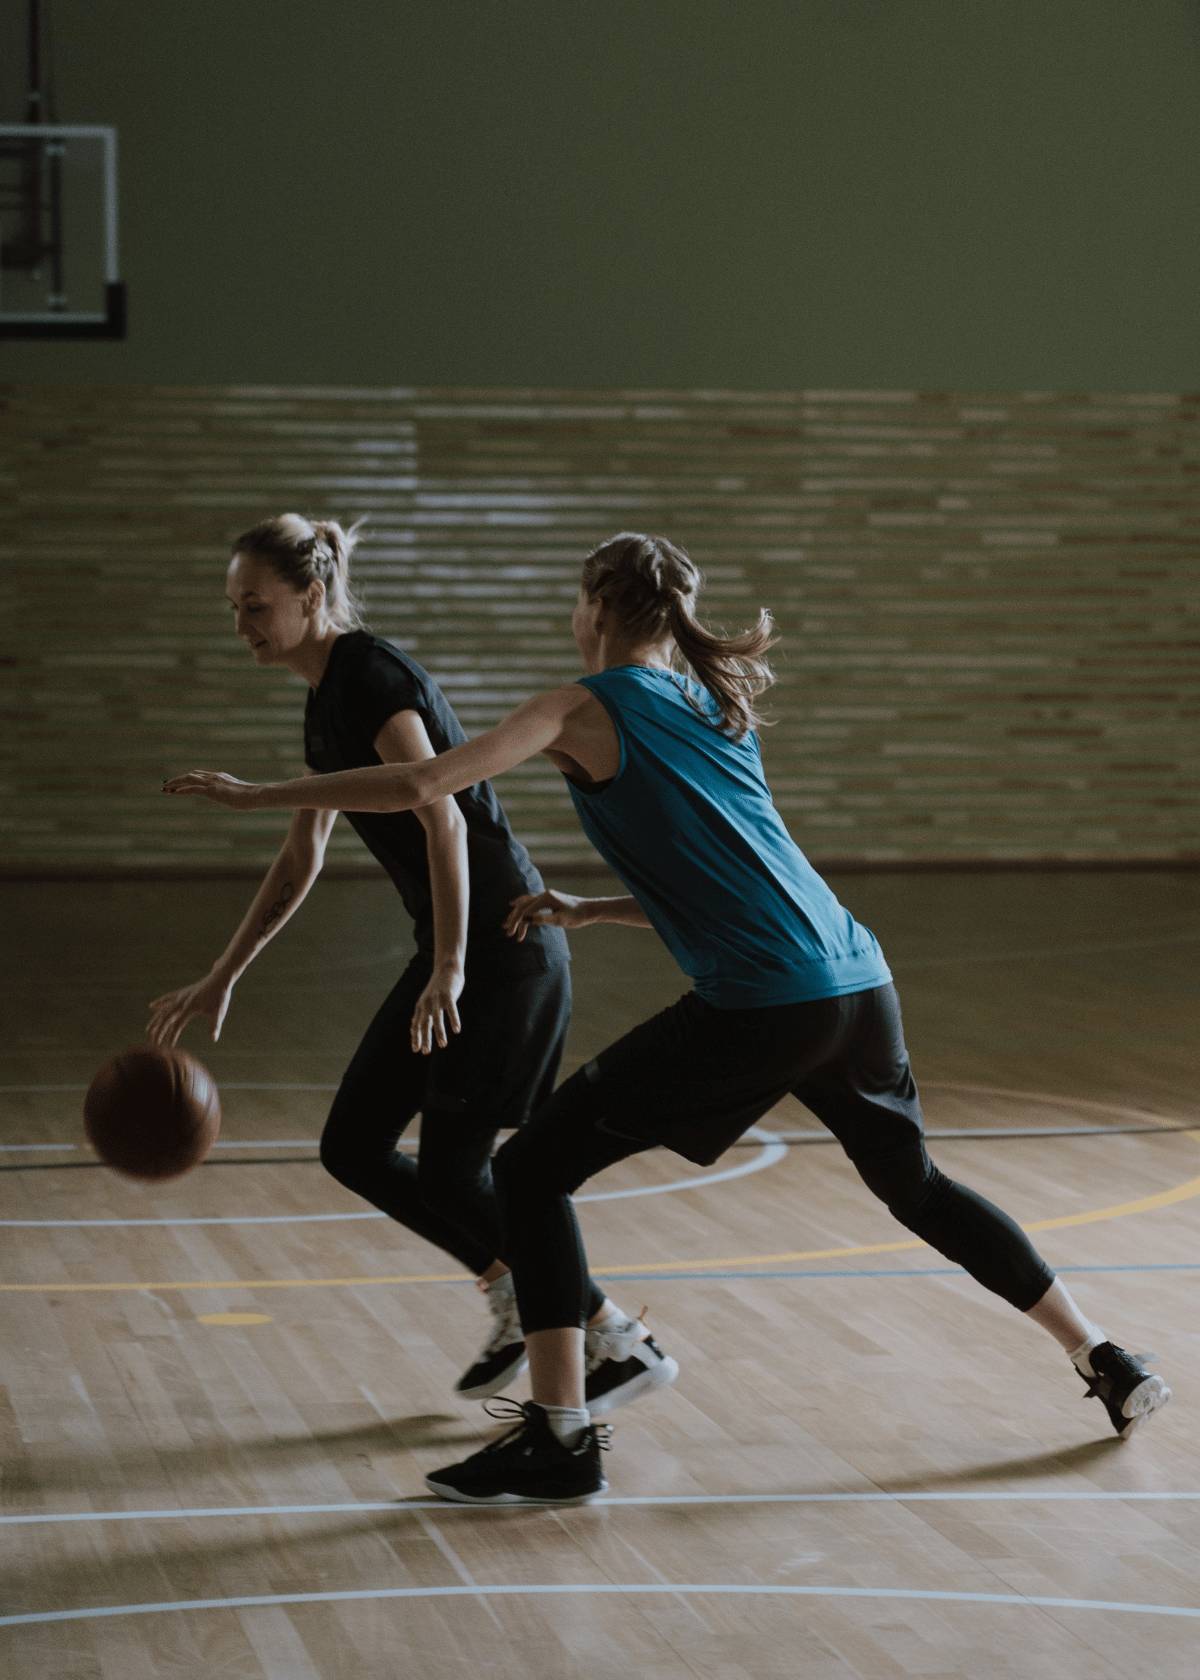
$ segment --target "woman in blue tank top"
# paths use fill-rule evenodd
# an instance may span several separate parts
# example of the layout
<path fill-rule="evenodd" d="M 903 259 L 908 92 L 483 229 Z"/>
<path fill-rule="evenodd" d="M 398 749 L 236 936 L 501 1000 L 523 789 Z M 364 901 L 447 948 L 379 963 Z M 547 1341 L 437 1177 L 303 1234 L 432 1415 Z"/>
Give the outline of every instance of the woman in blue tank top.
<path fill-rule="evenodd" d="M 547 922 L 573 929 L 607 920 L 656 929 L 693 983 L 685 996 L 609 1046 L 568 1080 L 494 1156 L 494 1177 L 531 1369 L 533 1399 L 517 1409 L 510 1435 L 426 1479 L 432 1490 L 454 1501 L 491 1504 L 580 1502 L 605 1489 L 599 1454 L 608 1443 L 591 1418 L 676 1379 L 677 1366 L 635 1322 L 595 1302 L 571 1195 L 592 1174 L 647 1147 L 665 1145 L 694 1161 L 709 1163 L 790 1092 L 838 1138 L 863 1180 L 905 1226 L 1057 1339 L 1122 1435 L 1170 1396 L 1165 1383 L 1091 1324 L 1015 1222 L 985 1198 L 942 1174 L 929 1159 L 894 986 L 878 942 L 839 902 L 790 837 L 773 804 L 757 748 L 755 701 L 769 684 L 770 617 L 736 638 L 713 635 L 694 616 L 701 579 L 689 556 L 665 539 L 624 532 L 601 545 L 586 560 L 572 627 L 587 673 L 580 681 L 531 699 L 484 736 L 421 763 L 379 766 L 257 787 L 214 772 L 193 772 L 168 784 L 168 792 L 203 795 L 238 808 L 303 806 L 366 811 L 415 809 L 543 753 L 564 773 L 581 823 L 598 851 L 628 888 L 628 897 L 583 900 L 546 889 L 515 900 L 505 926 L 514 939 Z"/>

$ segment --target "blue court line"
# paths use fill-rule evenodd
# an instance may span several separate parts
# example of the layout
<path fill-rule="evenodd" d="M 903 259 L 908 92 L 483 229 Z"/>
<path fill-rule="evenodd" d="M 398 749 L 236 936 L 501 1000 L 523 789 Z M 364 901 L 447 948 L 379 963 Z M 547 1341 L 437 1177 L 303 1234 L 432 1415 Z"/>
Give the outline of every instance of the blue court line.
<path fill-rule="evenodd" d="M 750 1270 L 751 1269 L 692 1271 L 673 1273 L 661 1271 L 606 1273 L 598 1268 L 591 1274 L 597 1278 L 612 1277 L 622 1282 L 633 1281 L 661 1282 L 703 1280 L 722 1280 L 852 1278 L 889 1278 L 935 1276 L 969 1276 L 960 1266 L 922 1268 Z M 1064 1265 L 1053 1268 L 1056 1273 L 1135 1273 L 1200 1271 L 1200 1261 L 1183 1263 L 1149 1263 L 1078 1265 Z"/>

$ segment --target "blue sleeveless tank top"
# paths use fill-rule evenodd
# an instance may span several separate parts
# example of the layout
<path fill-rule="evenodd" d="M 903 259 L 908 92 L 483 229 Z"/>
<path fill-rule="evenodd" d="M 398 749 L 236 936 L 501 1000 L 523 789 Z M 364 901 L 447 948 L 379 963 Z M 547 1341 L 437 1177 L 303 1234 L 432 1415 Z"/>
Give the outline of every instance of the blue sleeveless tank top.
<path fill-rule="evenodd" d="M 613 780 L 590 790 L 568 779 L 572 799 L 588 839 L 637 900 L 702 999 L 719 1008 L 754 1008 L 830 997 L 885 985 L 892 977 L 877 941 L 840 903 L 791 838 L 771 798 L 754 733 L 736 742 L 721 730 L 717 703 L 702 687 L 668 671 L 622 665 L 580 680 L 612 718 L 620 745 L 619 769 Z"/>

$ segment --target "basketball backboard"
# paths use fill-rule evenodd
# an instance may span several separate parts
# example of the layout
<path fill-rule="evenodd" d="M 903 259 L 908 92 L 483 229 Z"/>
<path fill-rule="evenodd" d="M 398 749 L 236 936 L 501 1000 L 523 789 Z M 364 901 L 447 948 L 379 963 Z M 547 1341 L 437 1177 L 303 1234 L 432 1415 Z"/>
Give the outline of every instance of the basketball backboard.
<path fill-rule="evenodd" d="M 119 277 L 117 164 L 117 134 L 112 126 L 40 124 L 0 125 L 0 338 L 123 338 L 125 334 L 125 291 Z"/>

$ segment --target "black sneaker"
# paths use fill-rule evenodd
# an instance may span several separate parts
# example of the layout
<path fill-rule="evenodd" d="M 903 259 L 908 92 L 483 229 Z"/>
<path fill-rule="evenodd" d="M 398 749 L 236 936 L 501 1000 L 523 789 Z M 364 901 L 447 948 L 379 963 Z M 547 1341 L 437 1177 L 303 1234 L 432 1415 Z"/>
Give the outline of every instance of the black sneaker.
<path fill-rule="evenodd" d="M 568 1505 L 585 1503 L 609 1487 L 600 1467 L 600 1453 L 608 1449 L 609 1427 L 589 1425 L 576 1447 L 567 1447 L 554 1435 L 543 1408 L 532 1401 L 521 1404 L 503 1399 L 499 1404 L 509 1410 L 484 1409 L 493 1417 L 521 1418 L 519 1423 L 508 1433 L 461 1462 L 427 1476 L 426 1485 L 436 1494 L 449 1501 L 485 1505 Z"/>
<path fill-rule="evenodd" d="M 1090 1377 L 1080 1372 L 1087 1386 L 1087 1397 L 1098 1397 L 1103 1401 L 1114 1429 L 1121 1438 L 1127 1438 L 1141 1420 L 1164 1405 L 1171 1398 L 1171 1390 L 1162 1377 L 1149 1371 L 1141 1358 L 1109 1342 L 1103 1342 L 1092 1348 L 1088 1356 L 1095 1375 Z"/>
<path fill-rule="evenodd" d="M 493 1332 L 479 1356 L 457 1382 L 455 1392 L 464 1399 L 485 1399 L 499 1394 L 511 1380 L 523 1372 L 528 1363 L 516 1301 L 510 1281 L 506 1280 L 501 1288 L 489 1287 L 484 1292 L 494 1319 Z"/>
<path fill-rule="evenodd" d="M 588 1328 L 585 1334 L 585 1403 L 593 1415 L 604 1415 L 653 1390 L 673 1384 L 680 1373 L 677 1361 L 662 1352 L 652 1337 L 645 1333 L 641 1317 L 634 1319 L 609 1320 L 600 1326 Z"/>

